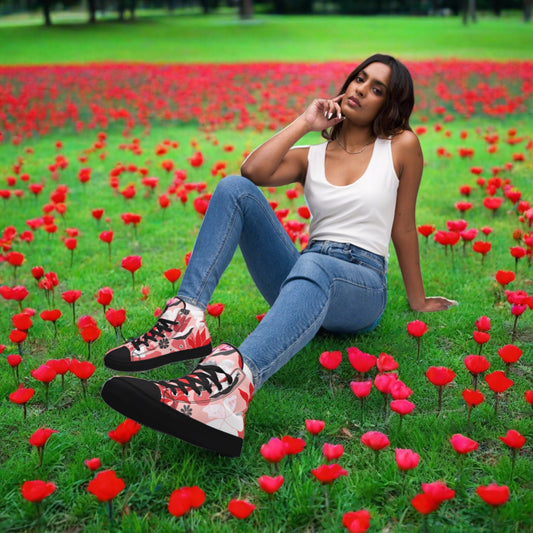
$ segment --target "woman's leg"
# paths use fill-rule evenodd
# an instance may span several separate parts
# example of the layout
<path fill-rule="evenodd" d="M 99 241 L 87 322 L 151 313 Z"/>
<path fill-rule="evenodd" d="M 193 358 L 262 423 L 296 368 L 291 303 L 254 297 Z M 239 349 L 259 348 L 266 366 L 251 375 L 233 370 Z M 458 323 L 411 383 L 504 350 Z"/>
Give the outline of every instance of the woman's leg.
<path fill-rule="evenodd" d="M 335 333 L 348 334 L 370 329 L 377 321 L 385 308 L 386 300 L 386 276 L 365 266 L 355 264 L 327 255 L 315 253 L 302 254 L 283 285 L 278 298 L 258 326 L 243 342 L 239 348 L 245 363 L 252 371 L 254 387 L 258 388 L 273 374 L 286 363 L 312 339 L 321 327 Z"/>
<path fill-rule="evenodd" d="M 192 254 L 178 292 L 178 297 L 189 303 L 205 309 L 222 275 L 232 258 L 239 244 L 251 275 L 258 288 L 269 304 L 273 303 L 279 292 L 281 285 L 299 256 L 298 252 L 260 189 L 249 180 L 240 176 L 228 176 L 219 183 L 209 203 L 208 209 L 196 240 Z"/>

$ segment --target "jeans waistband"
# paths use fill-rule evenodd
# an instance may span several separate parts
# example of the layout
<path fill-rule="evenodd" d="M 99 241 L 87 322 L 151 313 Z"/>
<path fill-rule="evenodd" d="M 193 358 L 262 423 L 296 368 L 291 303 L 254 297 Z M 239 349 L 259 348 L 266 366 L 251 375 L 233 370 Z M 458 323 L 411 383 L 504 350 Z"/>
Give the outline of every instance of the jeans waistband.
<path fill-rule="evenodd" d="M 343 243 L 334 241 L 322 240 L 311 240 L 302 253 L 311 252 L 327 255 L 357 264 L 363 264 L 378 271 L 383 274 L 386 274 L 387 268 L 387 262 L 384 257 L 349 243 Z"/>

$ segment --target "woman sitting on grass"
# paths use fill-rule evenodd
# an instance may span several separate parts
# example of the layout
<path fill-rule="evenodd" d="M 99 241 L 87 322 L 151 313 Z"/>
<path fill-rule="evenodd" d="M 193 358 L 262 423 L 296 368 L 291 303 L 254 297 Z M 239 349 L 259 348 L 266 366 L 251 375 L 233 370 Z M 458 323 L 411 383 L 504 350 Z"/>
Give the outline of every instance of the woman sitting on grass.
<path fill-rule="evenodd" d="M 185 376 L 161 382 L 124 376 L 111 377 L 102 387 L 102 398 L 118 412 L 149 427 L 227 456 L 241 455 L 245 414 L 254 391 L 312 340 L 320 328 L 338 334 L 353 334 L 374 329 L 384 311 L 387 297 L 386 278 L 389 243 L 392 236 L 410 307 L 417 312 L 447 310 L 454 302 L 442 297 L 426 297 L 419 262 L 418 238 L 415 223 L 415 205 L 424 163 L 419 141 L 408 125 L 414 102 L 412 78 L 405 66 L 390 56 L 378 54 L 366 59 L 348 77 L 338 95 L 331 99 L 315 99 L 302 115 L 251 153 L 243 163 L 240 176 L 228 176 L 219 183 L 211 199 L 177 296 L 170 300 L 152 330 L 106 353 L 105 364 L 111 369 L 130 372 L 149 370 L 175 361 L 204 357 L 193 372 Z M 265 317 L 238 348 L 224 343 L 213 350 L 203 314 L 218 282 L 239 245 L 256 286 L 271 307 Z M 296 182 L 301 184 L 312 216 L 308 246 L 299 253 L 258 186 L 281 186 Z M 310 131 L 321 131 L 326 141 L 314 146 L 292 146 Z"/>

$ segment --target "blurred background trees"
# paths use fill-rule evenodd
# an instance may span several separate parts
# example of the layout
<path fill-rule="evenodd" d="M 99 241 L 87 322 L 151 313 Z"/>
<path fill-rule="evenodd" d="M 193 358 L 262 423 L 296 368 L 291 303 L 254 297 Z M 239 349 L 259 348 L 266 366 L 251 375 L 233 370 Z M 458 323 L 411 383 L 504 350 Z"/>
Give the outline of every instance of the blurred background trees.
<path fill-rule="evenodd" d="M 28 12 L 40 10 L 43 14 L 45 24 L 50 26 L 53 17 L 50 13 L 67 10 L 86 10 L 88 22 L 95 23 L 101 16 L 113 13 L 120 20 L 130 20 L 135 18 L 136 9 L 164 9 L 171 12 L 187 9 L 196 9 L 205 14 L 214 13 L 223 9 L 232 9 L 243 19 L 252 18 L 255 12 L 285 15 L 290 14 L 329 14 L 368 15 L 397 15 L 442 16 L 461 15 L 463 23 L 476 22 L 476 12 L 490 12 L 499 17 L 502 10 L 523 10 L 525 22 L 531 19 L 531 7 L 533 0 L 0 0 L 0 16 L 17 12 Z"/>

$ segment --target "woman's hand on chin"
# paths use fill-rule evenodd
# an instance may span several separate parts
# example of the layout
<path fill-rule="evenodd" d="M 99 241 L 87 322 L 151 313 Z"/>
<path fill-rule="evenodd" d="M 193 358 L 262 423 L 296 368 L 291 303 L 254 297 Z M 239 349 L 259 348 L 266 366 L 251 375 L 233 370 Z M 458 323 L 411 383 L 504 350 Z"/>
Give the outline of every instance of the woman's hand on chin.
<path fill-rule="evenodd" d="M 424 302 L 420 304 L 411 306 L 411 310 L 422 312 L 431 312 L 447 310 L 452 307 L 458 304 L 458 302 L 454 300 L 448 299 L 444 297 L 436 296 L 438 297 L 426 297 Z"/>

